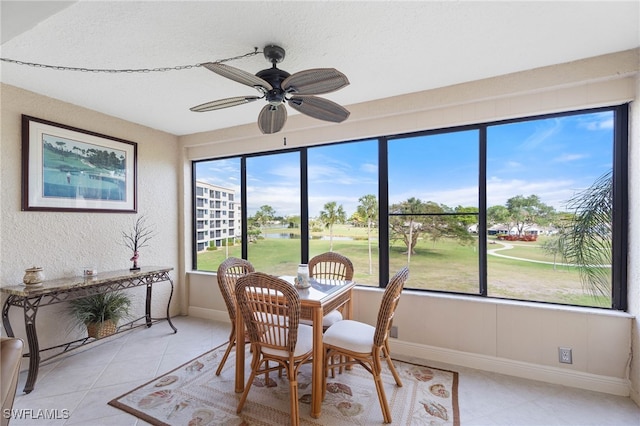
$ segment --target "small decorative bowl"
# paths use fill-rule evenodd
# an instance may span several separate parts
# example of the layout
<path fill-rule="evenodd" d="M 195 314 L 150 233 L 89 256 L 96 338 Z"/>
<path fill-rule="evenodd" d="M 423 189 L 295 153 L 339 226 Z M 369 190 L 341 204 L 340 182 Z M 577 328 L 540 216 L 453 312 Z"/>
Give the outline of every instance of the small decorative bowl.
<path fill-rule="evenodd" d="M 97 275 L 97 269 L 94 267 L 84 267 L 83 270 L 83 276 L 86 277 L 92 277 L 96 275 Z"/>
<path fill-rule="evenodd" d="M 43 268 L 34 266 L 25 270 L 25 274 L 23 278 L 23 283 L 27 286 L 34 286 L 41 285 L 44 280 L 44 275 Z"/>

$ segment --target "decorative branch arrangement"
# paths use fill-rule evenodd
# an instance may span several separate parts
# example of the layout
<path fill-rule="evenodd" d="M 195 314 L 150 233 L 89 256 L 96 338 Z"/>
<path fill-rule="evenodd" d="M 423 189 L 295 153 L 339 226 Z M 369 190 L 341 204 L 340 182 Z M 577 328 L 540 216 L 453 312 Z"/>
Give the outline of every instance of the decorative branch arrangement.
<path fill-rule="evenodd" d="M 151 226 L 147 224 L 146 217 L 143 215 L 137 218 L 130 231 L 123 231 L 122 234 L 123 241 L 125 246 L 132 250 L 133 254 L 130 260 L 134 263 L 130 270 L 132 271 L 141 269 L 138 264 L 139 250 L 147 246 L 150 239 L 155 235 L 155 231 Z"/>

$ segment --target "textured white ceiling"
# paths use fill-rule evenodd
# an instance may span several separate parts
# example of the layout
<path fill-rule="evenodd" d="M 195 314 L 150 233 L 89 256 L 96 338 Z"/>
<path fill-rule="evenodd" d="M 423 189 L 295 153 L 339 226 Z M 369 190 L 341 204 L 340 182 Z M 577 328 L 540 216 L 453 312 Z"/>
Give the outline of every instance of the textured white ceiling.
<path fill-rule="evenodd" d="M 2 58 L 71 67 L 122 69 L 169 67 L 214 61 L 247 53 L 271 43 L 286 48 L 286 58 L 278 67 L 292 73 L 308 68 L 334 67 L 346 74 L 352 85 L 324 96 L 347 107 L 351 104 L 429 89 L 635 48 L 640 45 L 640 2 L 467 2 L 451 1 L 399 2 L 279 1 L 275 2 L 219 1 L 173 2 L 169 1 L 53 2 L 10 2 L 2 0 Z M 0 81 L 177 135 L 182 135 L 255 122 L 263 101 L 205 113 L 193 113 L 188 108 L 208 101 L 227 97 L 258 94 L 254 89 L 231 81 L 200 67 L 180 71 L 112 74 L 50 70 L 0 62 Z M 233 66 L 254 73 L 271 65 L 260 55 L 227 63 Z M 290 117 L 296 113 L 289 107 Z"/>

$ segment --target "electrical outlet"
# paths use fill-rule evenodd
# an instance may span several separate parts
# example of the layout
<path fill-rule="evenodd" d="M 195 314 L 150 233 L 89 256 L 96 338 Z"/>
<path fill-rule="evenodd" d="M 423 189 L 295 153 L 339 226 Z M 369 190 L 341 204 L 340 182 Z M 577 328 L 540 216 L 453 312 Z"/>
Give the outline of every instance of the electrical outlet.
<path fill-rule="evenodd" d="M 564 348 L 560 347 L 558 348 L 559 356 L 559 362 L 561 363 L 572 364 L 572 349 L 570 348 Z"/>
<path fill-rule="evenodd" d="M 398 336 L 398 330 L 397 326 L 392 326 L 390 330 L 389 336 L 393 338 L 397 338 Z"/>

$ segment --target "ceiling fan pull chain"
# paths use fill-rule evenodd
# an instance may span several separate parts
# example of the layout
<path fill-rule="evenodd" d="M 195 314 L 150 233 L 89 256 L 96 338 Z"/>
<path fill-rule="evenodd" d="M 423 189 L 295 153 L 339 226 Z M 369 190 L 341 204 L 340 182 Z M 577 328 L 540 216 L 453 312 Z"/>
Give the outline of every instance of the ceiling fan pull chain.
<path fill-rule="evenodd" d="M 178 71 L 203 66 L 204 63 L 200 63 L 191 65 L 182 65 L 171 67 L 143 68 L 141 69 L 97 69 L 81 67 L 74 67 L 59 65 L 53 65 L 22 61 L 8 58 L 0 58 L 0 61 L 21 65 L 29 66 L 37 68 L 42 68 L 60 71 L 74 71 L 98 73 L 142 73 L 157 72 Z M 241 59 L 259 54 L 257 46 L 253 52 L 251 52 L 241 55 L 216 61 L 215 63 L 221 63 Z"/>

